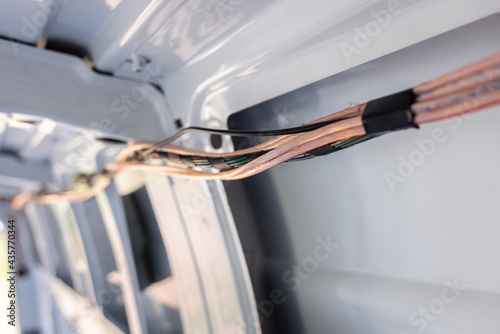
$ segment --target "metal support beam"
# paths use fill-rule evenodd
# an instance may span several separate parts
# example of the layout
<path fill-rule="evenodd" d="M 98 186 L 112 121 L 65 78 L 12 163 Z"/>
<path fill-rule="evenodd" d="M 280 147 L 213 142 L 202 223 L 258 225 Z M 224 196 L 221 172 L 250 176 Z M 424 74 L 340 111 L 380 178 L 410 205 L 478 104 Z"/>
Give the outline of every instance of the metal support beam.
<path fill-rule="evenodd" d="M 19 185 L 19 181 L 27 182 L 26 181 L 38 183 L 49 184 L 53 182 L 51 171 L 47 165 L 43 165 L 39 163 L 30 163 L 24 162 L 12 156 L 9 156 L 5 155 L 0 155 L 0 184 L 4 183 L 8 185 Z"/>
<path fill-rule="evenodd" d="M 96 199 L 104 221 L 105 226 L 108 234 L 115 259 L 118 272 L 118 279 L 122 289 L 125 307 L 129 324 L 130 333 L 134 334 L 147 333 L 147 329 L 143 307 L 139 288 L 131 243 L 122 201 L 113 181 L 105 190 L 96 196 Z"/>
<path fill-rule="evenodd" d="M 31 115 L 50 119 L 54 121 L 93 131 L 96 135 L 124 140 L 159 141 L 175 128 L 164 97 L 156 88 L 146 83 L 130 81 L 97 74 L 87 67 L 82 60 L 71 56 L 18 44 L 16 53 L 9 41 L 0 40 L 0 104 L 4 112 Z"/>

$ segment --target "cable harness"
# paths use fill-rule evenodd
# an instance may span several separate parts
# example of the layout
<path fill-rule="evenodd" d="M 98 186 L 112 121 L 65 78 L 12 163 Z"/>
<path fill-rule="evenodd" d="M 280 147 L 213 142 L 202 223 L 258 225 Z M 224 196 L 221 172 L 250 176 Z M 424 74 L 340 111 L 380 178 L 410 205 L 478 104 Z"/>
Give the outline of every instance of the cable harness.
<path fill-rule="evenodd" d="M 500 103 L 500 52 L 487 58 L 410 89 L 340 111 L 295 128 L 263 131 L 240 131 L 222 130 L 193 127 L 183 129 L 171 137 L 154 145 L 146 144 L 138 144 L 127 147 L 116 156 L 114 162 L 107 165 L 101 174 L 76 176 L 74 185 L 64 192 L 51 194 L 44 193 L 32 194 L 21 194 L 15 197 L 12 202 L 14 208 L 21 209 L 28 201 L 36 200 L 44 204 L 50 204 L 61 199 L 72 201 L 83 201 L 91 198 L 107 187 L 115 173 L 126 170 L 143 170 L 177 177 L 207 179 L 236 180 L 260 173 L 284 162 L 309 159 L 342 150 L 376 137 L 395 131 L 418 127 L 423 124 L 459 116 L 483 109 Z M 275 137 L 251 148 L 224 153 L 207 152 L 172 144 L 184 134 L 193 131 L 211 134 L 244 137 L 270 136 Z"/>

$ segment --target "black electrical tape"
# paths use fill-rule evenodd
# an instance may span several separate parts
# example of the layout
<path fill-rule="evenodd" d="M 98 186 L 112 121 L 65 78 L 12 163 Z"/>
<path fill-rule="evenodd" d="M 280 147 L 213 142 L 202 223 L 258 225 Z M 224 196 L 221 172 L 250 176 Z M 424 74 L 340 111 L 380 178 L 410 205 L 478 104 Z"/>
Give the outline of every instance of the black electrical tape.
<path fill-rule="evenodd" d="M 169 158 L 168 154 L 167 152 L 159 151 L 158 154 L 159 158 L 166 160 Z"/>
<path fill-rule="evenodd" d="M 404 129 L 412 127 L 418 128 L 414 121 L 415 116 L 411 109 L 412 104 L 414 103 L 416 98 L 412 90 L 411 89 L 388 96 L 384 97 L 368 102 L 362 117 L 364 127 L 367 134 L 377 134 Z"/>
<path fill-rule="evenodd" d="M 190 167 L 194 167 L 196 166 L 194 162 L 193 161 L 191 156 L 181 155 L 179 155 L 179 160 L 180 158 L 181 162 Z"/>
<path fill-rule="evenodd" d="M 327 155 L 334 152 L 340 150 L 336 147 L 332 146 L 328 144 L 329 145 L 325 145 L 312 150 L 308 152 L 311 155 L 317 157 Z"/>
<path fill-rule="evenodd" d="M 207 157 L 207 159 L 211 165 L 212 164 L 215 168 L 222 170 L 226 170 L 233 169 L 233 167 L 226 163 L 226 162 L 223 158 L 219 157 Z"/>

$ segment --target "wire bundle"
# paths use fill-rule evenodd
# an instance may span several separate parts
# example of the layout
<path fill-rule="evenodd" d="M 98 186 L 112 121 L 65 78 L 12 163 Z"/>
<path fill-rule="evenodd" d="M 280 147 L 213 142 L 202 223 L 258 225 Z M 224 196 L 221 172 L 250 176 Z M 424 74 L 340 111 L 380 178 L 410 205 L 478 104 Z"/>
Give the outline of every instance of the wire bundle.
<path fill-rule="evenodd" d="M 469 113 L 500 103 L 500 52 L 490 57 L 421 85 L 414 88 L 414 92 L 418 95 L 417 101 L 412 107 L 416 113 L 416 120 L 418 124 L 422 124 L 463 115 Z"/>
<path fill-rule="evenodd" d="M 162 160 L 166 165 L 153 165 L 136 162 L 121 161 L 108 169 L 114 172 L 126 169 L 138 169 L 158 172 L 174 176 L 231 180 L 250 176 L 286 161 L 302 160 L 331 153 L 354 145 L 375 137 L 366 134 L 361 122 L 366 103 L 325 117 L 297 128 L 280 130 L 273 132 L 233 132 L 226 130 L 212 130 L 200 128 L 187 128 L 167 140 L 146 149 L 138 154 L 143 159 Z M 500 102 L 500 54 L 496 54 L 488 58 L 416 87 L 412 90 L 416 97 L 411 109 L 415 116 L 415 124 L 417 125 L 458 116 L 478 110 Z M 234 136 L 281 135 L 265 143 L 249 149 L 225 153 L 210 153 L 176 146 L 169 144 L 181 135 L 191 130 L 217 134 L 226 134 Z M 195 168 L 219 170 L 217 173 L 195 169 Z"/>
<path fill-rule="evenodd" d="M 88 199 L 106 187 L 111 177 L 118 172 L 129 169 L 148 171 L 179 177 L 209 179 L 235 180 L 251 176 L 264 171 L 284 162 L 302 160 L 327 154 L 347 148 L 385 133 L 367 133 L 364 116 L 365 110 L 372 101 L 324 117 L 299 127 L 278 130 L 262 131 L 236 131 L 209 129 L 194 127 L 183 129 L 173 136 L 154 145 L 140 144 L 128 147 L 118 154 L 113 163 L 107 165 L 104 174 L 89 177 L 89 189 L 84 192 L 77 191 L 76 187 L 59 194 L 40 194 L 29 197 L 24 195 L 17 198 L 17 208 L 33 198 L 47 204 L 61 198 L 74 201 Z M 462 115 L 489 107 L 500 103 L 500 52 L 485 59 L 413 88 L 414 100 L 410 107 L 414 126 Z M 194 131 L 221 135 L 240 136 L 274 136 L 276 137 L 251 148 L 224 153 L 207 152 L 174 145 L 171 143 L 188 131 Z"/>

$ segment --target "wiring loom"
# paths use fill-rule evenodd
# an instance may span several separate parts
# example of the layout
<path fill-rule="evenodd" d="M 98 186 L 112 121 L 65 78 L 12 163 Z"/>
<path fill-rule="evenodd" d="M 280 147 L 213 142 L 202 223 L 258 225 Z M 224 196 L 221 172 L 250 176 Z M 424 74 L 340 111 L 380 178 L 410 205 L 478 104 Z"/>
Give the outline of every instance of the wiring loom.
<path fill-rule="evenodd" d="M 284 162 L 302 160 L 333 153 L 387 133 L 466 114 L 500 103 L 500 52 L 487 58 L 415 87 L 414 88 L 343 110 L 295 128 L 265 131 L 240 131 L 222 130 L 193 127 L 183 129 L 171 137 L 154 145 L 146 144 L 137 144 L 126 148 L 116 156 L 114 162 L 107 165 L 104 172 L 98 175 L 79 175 L 74 186 L 65 192 L 54 194 L 22 194 L 13 199 L 13 207 L 20 208 L 30 200 L 37 200 L 42 203 L 49 204 L 60 199 L 72 201 L 82 201 L 94 196 L 108 185 L 112 176 L 123 170 L 143 170 L 173 176 L 190 178 L 234 180 L 251 176 L 264 171 Z M 270 140 L 250 148 L 223 153 L 207 152 L 172 144 L 177 138 L 191 131 L 222 135 L 250 137 L 259 136 L 274 136 Z M 84 187 L 84 191 L 78 190 Z"/>

